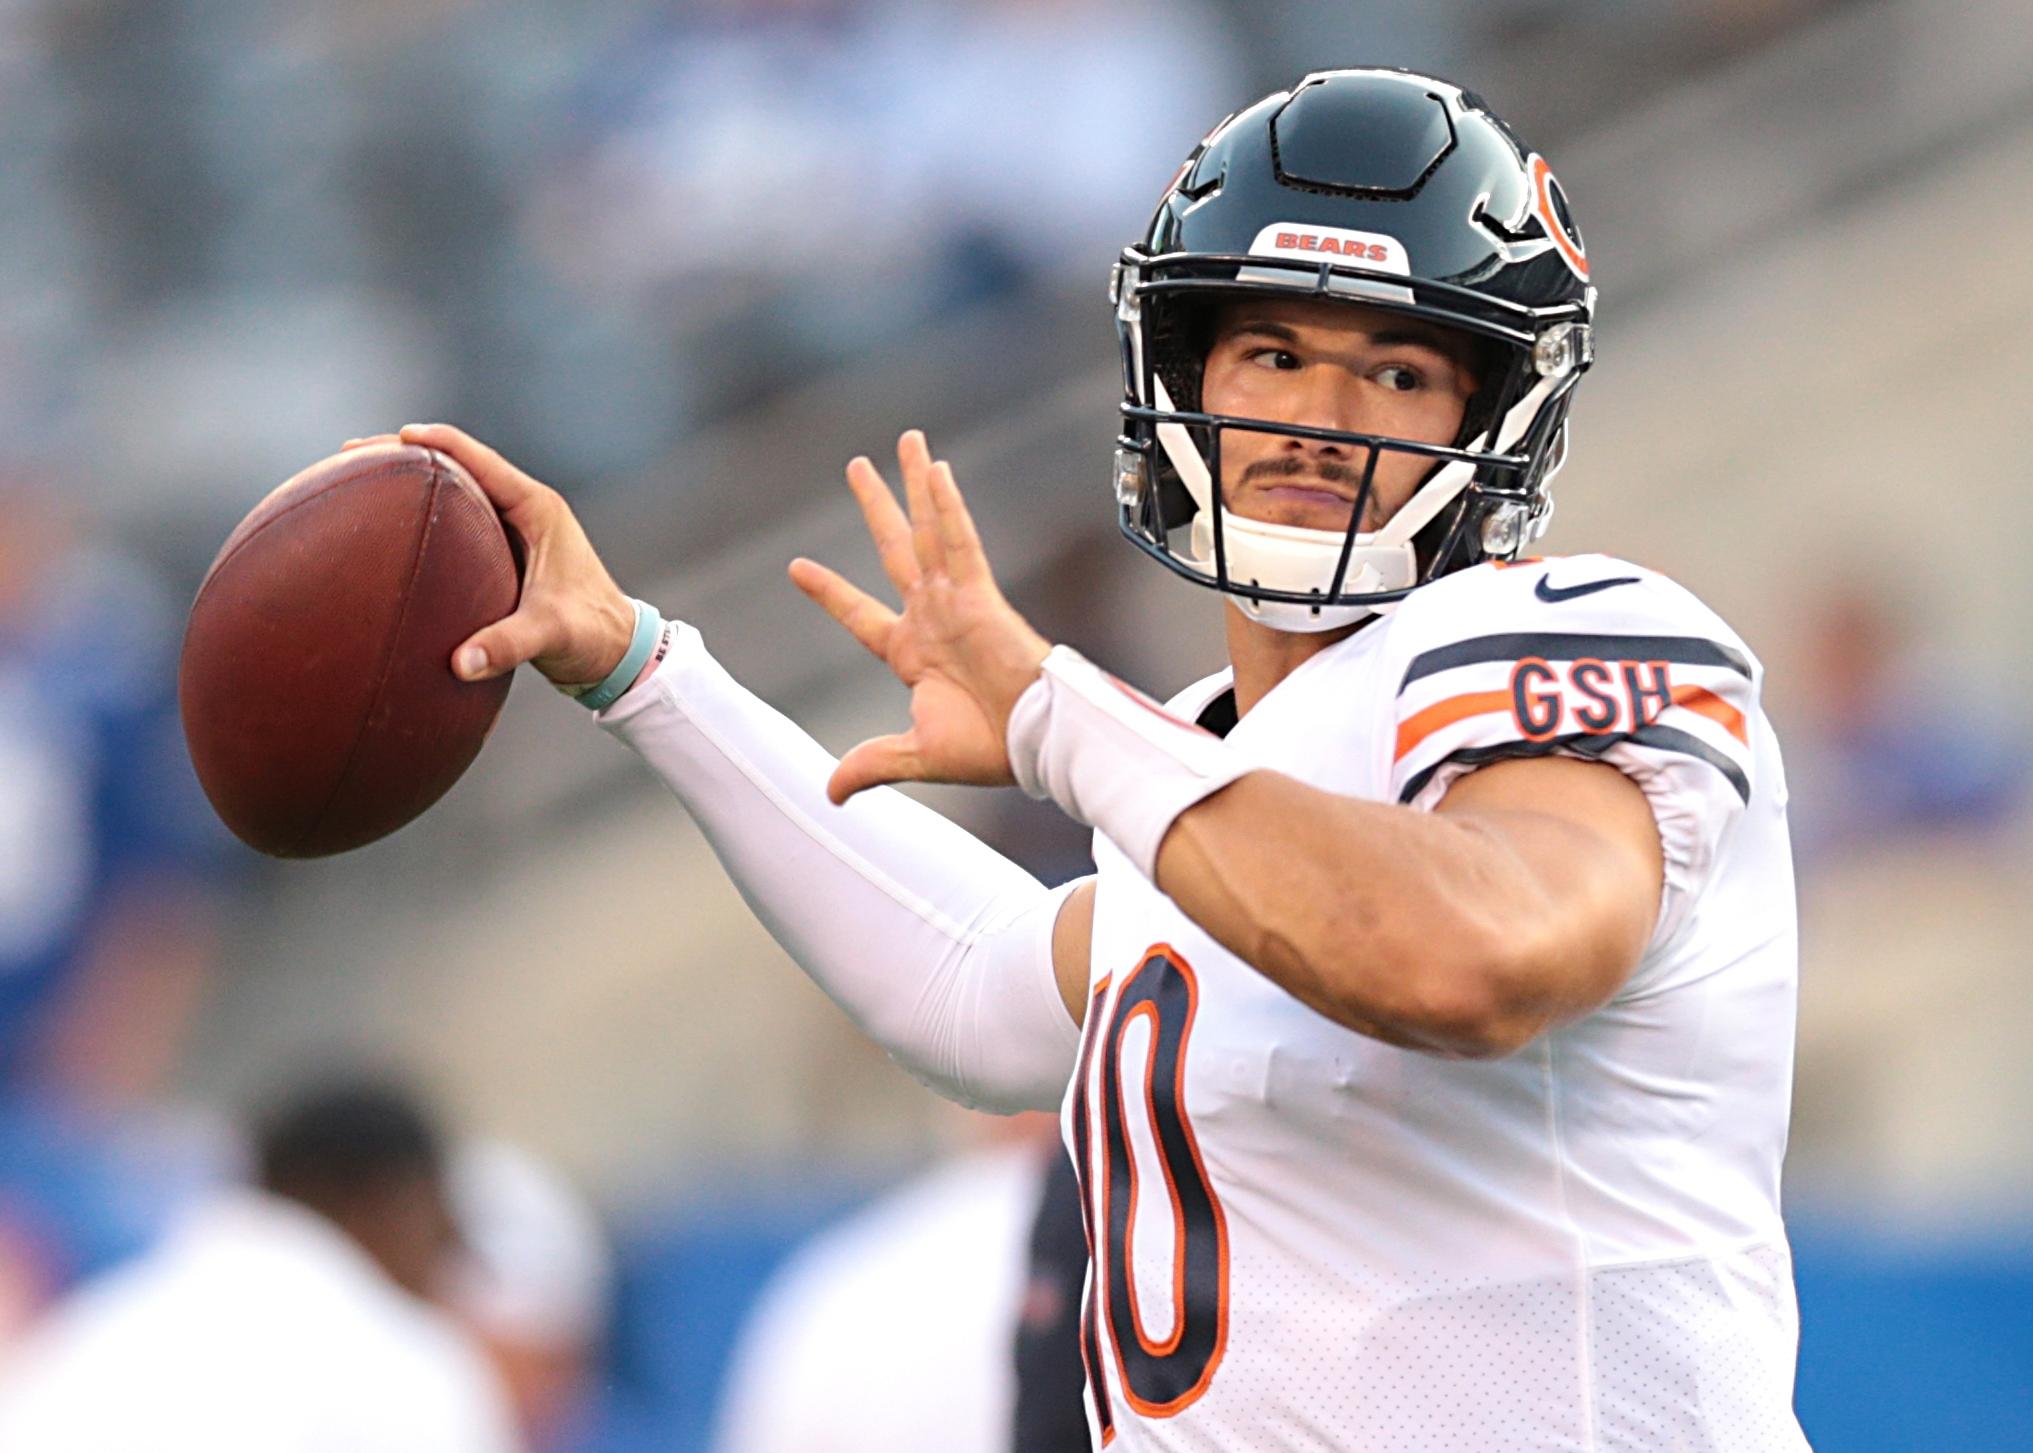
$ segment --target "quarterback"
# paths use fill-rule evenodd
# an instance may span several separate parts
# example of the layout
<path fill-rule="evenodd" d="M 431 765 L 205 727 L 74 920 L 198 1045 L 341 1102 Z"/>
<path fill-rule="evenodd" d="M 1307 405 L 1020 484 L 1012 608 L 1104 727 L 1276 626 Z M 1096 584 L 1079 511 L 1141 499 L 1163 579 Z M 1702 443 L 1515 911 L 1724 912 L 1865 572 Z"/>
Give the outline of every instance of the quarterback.
<path fill-rule="evenodd" d="M 1058 1109 L 1081 1183 L 1091 1258 L 1082 1335 L 1094 1445 L 1140 1450 L 1793 1450 L 1806 1446 L 1790 1408 L 1798 1321 L 1778 1193 L 1789 1106 L 1797 954 L 1782 771 L 1753 655 L 1695 596 L 1647 568 L 1593 554 L 1541 561 L 1522 554 L 1546 526 L 1574 388 L 1591 361 L 1594 296 L 1582 237 L 1553 172 L 1471 94 L 1427 76 L 1367 68 L 1318 73 L 1224 121 L 1192 153 L 1112 278 L 1125 388 L 1114 478 L 1121 529 L 1146 555 L 1223 595 L 1231 668 L 1160 706 L 1032 629 L 1001 597 L 951 471 L 913 431 L 898 446 L 903 503 L 866 458 L 846 469 L 901 609 L 804 559 L 791 578 L 911 689 L 910 726 L 834 758 L 730 678 L 697 635 L 617 589 L 560 497 L 452 427 L 411 425 L 401 436 L 463 460 L 530 546 L 522 604 L 454 655 L 469 679 L 530 663 L 591 707 L 674 788 L 765 925 L 855 1020 L 925 1082 L 968 1105 Z M 1095 828 L 1093 876 L 1051 890 L 887 782 L 1015 784 Z"/>

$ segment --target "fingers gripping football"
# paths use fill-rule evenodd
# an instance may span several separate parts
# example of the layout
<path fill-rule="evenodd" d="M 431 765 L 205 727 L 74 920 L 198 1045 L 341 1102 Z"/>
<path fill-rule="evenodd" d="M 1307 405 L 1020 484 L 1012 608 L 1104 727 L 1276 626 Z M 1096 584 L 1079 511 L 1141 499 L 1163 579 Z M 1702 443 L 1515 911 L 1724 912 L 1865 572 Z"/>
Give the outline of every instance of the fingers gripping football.
<path fill-rule="evenodd" d="M 870 460 L 856 458 L 846 473 L 888 578 L 903 602 L 896 612 L 831 569 L 806 559 L 792 562 L 791 579 L 912 691 L 910 730 L 861 743 L 843 758 L 828 787 L 836 803 L 872 785 L 911 780 L 995 785 L 1012 781 L 1004 741 L 1009 710 L 1034 678 L 1049 646 L 1001 596 L 949 465 L 932 459 L 923 433 L 911 430 L 899 441 L 898 456 L 908 513 L 898 502 Z"/>
<path fill-rule="evenodd" d="M 348 447 L 394 439 L 440 451 L 463 464 L 523 543 L 525 554 L 522 592 L 515 612 L 476 633 L 454 651 L 453 670 L 465 680 L 497 677 L 528 661 L 554 683 L 573 685 L 600 681 L 626 652 L 635 620 L 633 606 L 612 579 L 563 496 L 517 468 L 496 451 L 454 427 L 441 424 L 411 424 L 398 434 L 348 442 Z"/>

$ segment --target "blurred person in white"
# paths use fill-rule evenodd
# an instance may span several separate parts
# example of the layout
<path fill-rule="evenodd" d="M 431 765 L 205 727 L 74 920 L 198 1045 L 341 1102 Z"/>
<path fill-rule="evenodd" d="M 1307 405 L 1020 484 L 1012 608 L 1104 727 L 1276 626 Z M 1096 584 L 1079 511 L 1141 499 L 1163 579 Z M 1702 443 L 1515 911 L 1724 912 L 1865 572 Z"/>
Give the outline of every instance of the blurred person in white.
<path fill-rule="evenodd" d="M 881 1453 L 904 1449 L 938 1449 L 942 1453 L 1010 1453 L 1015 1391 L 1014 1345 L 1026 1287 L 1026 1243 L 1043 1182 L 1053 1126 L 1044 1115 L 1004 1120 L 973 1117 L 977 1145 L 899 1187 L 799 1249 L 771 1281 L 745 1324 L 731 1362 L 714 1445 L 716 1453 Z"/>
<path fill-rule="evenodd" d="M 12 1453 L 514 1453 L 519 1449 L 504 1391 L 480 1350 L 424 1296 L 441 1278 L 456 1235 L 443 1187 L 438 1133 L 412 1101 L 400 1093 L 364 1082 L 312 1091 L 280 1108 L 257 1135 L 257 1185 L 214 1195 L 145 1256 L 74 1292 L 30 1334 L 0 1380 L 0 1447 Z"/>
<path fill-rule="evenodd" d="M 1220 123 L 1186 159 L 1112 279 L 1124 389 L 1114 497 L 1122 529 L 1145 554 L 1222 595 L 1231 666 L 1159 706 L 1035 631 L 1001 597 L 950 468 L 915 430 L 898 444 L 908 516 L 865 457 L 847 472 L 902 612 L 806 559 L 791 578 L 911 689 L 911 727 L 834 757 L 729 677 L 693 630 L 620 593 L 561 497 L 453 427 L 414 424 L 401 437 L 457 454 L 529 543 L 532 566 L 518 610 L 453 652 L 469 680 L 529 662 L 589 707 L 681 797 L 756 912 L 805 970 L 906 1067 L 960 1103 L 1009 1111 L 1061 1106 L 1093 1248 L 1083 1329 L 1093 1442 L 1142 1453 L 1371 1447 L 1801 1450 L 1791 1403 L 1798 1320 L 1778 1187 L 1790 1111 L 1797 945 L 1782 761 L 1761 704 L 1763 669 L 1730 627 L 1676 582 L 1602 554 L 1543 560 L 1522 553 L 1546 526 L 1574 388 L 1593 358 L 1594 290 L 1582 237 L 1553 171 L 1473 95 L 1426 75 L 1357 68 L 1315 74 Z M 1019 785 L 1094 828 L 1095 875 L 1053 890 L 886 782 Z"/>
<path fill-rule="evenodd" d="M 569 1445 L 589 1395 L 612 1292 L 612 1257 L 606 1233 L 585 1197 L 555 1169 L 521 1147 L 494 1140 L 462 1142 L 453 1152 L 446 1179 L 459 1245 L 439 1289 L 439 1299 L 475 1336 L 494 1363 L 508 1391 L 527 1443 L 535 1451 Z"/>

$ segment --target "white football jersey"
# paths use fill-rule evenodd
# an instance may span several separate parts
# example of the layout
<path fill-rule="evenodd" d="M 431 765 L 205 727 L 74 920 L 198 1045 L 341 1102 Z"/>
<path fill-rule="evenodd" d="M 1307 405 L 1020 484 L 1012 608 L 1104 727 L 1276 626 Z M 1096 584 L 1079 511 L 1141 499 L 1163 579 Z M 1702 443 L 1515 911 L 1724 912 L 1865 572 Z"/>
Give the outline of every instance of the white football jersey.
<path fill-rule="evenodd" d="M 1305 662 L 1226 734 L 1235 751 L 1320 789 L 1429 810 L 1461 774 L 1493 761 L 1559 752 L 1608 762 L 1632 776 L 1654 806 L 1667 877 L 1656 934 L 1630 980 L 1605 1006 L 1497 1061 L 1455 1060 L 1393 1047 L 1333 1024 L 1219 946 L 1100 836 L 1089 1009 L 1063 1126 L 1082 1179 L 1092 1254 L 1083 1338 L 1095 1445 L 1170 1453 L 1560 1450 L 1642 1453 L 1804 1449 L 1791 1404 L 1798 1320 L 1778 1196 L 1792 1073 L 1796 975 L 1795 916 L 1780 753 L 1759 705 L 1761 667 L 1719 617 L 1671 580 L 1617 559 L 1584 556 L 1464 570 L 1418 590 L 1396 610 Z M 1229 683 L 1224 673 L 1175 698 L 1173 714 L 1214 722 Z"/>

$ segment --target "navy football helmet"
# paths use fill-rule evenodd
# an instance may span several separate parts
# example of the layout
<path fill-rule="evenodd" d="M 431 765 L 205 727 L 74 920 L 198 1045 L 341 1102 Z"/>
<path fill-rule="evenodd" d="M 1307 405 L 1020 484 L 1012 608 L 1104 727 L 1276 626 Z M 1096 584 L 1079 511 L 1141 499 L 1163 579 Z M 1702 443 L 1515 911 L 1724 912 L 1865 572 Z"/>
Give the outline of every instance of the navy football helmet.
<path fill-rule="evenodd" d="M 1543 532 L 1551 513 L 1550 482 L 1565 458 L 1570 395 L 1591 361 L 1594 294 L 1582 239 L 1554 174 L 1474 95 L 1435 78 L 1388 68 L 1320 71 L 1224 121 L 1193 151 L 1168 188 L 1143 240 L 1125 250 L 1111 277 L 1125 384 L 1116 478 L 1121 527 L 1134 543 L 1178 573 L 1228 593 L 1249 616 L 1283 630 L 1331 629 L 1380 611 L 1437 576 L 1487 558 L 1510 558 Z M 1396 311 L 1472 336 L 1485 363 L 1456 441 L 1443 445 L 1205 413 L 1200 401 L 1211 307 L 1244 294 L 1336 298 Z M 1235 516 L 1222 503 L 1221 436 L 1232 429 L 1338 442 L 1368 464 L 1346 532 L 1271 524 Z M 1406 451 L 1432 462 L 1418 491 L 1377 531 L 1359 530 L 1379 454 Z"/>

